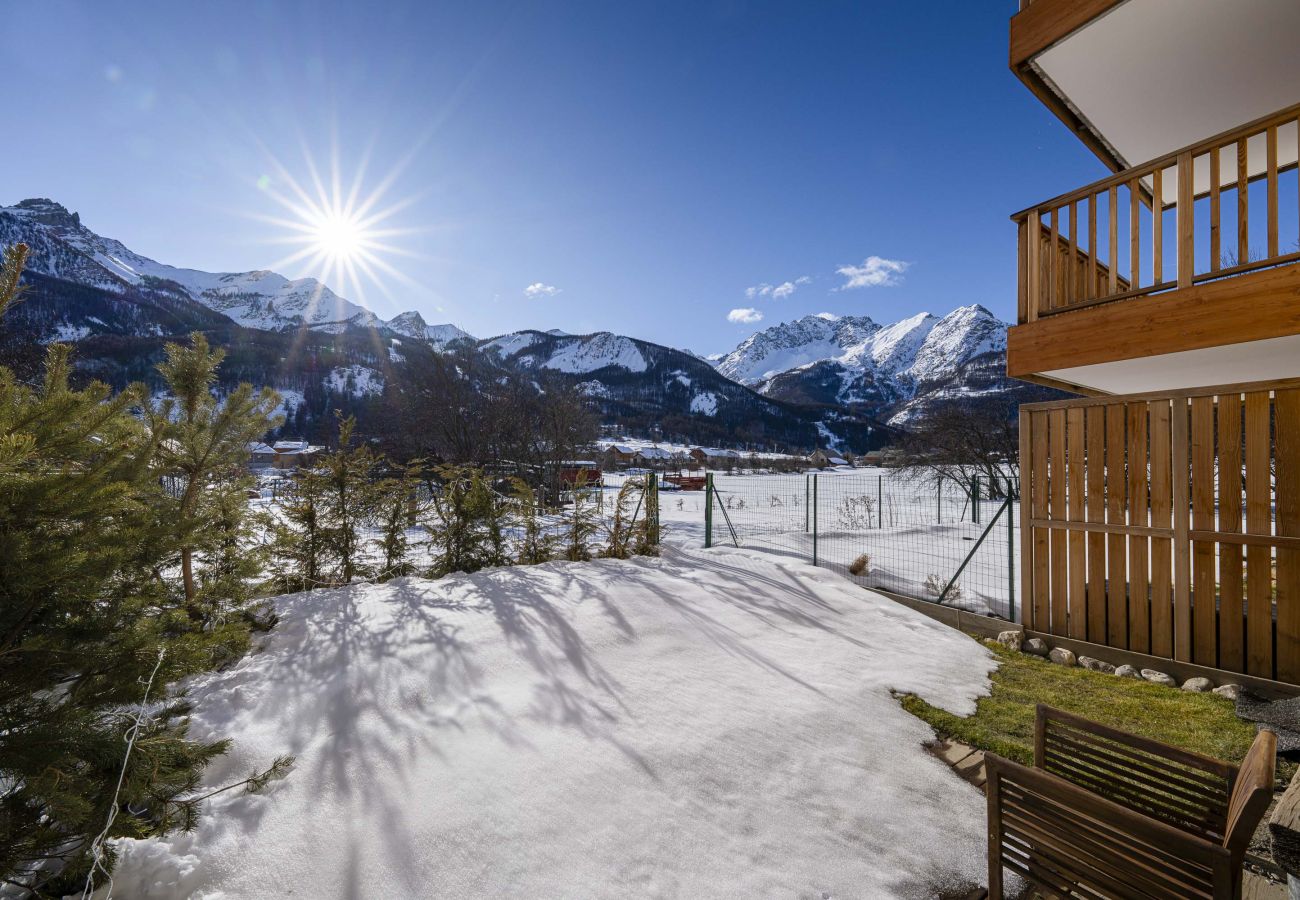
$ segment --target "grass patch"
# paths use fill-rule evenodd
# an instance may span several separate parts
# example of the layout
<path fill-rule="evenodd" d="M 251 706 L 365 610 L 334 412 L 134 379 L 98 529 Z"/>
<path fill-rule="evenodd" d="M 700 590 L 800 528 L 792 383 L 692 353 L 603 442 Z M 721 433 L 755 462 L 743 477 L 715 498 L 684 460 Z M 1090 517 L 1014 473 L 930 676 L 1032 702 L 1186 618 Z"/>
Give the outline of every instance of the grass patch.
<path fill-rule="evenodd" d="M 1056 664 L 988 642 L 1000 665 L 991 676 L 992 694 L 978 700 L 975 714 L 965 719 L 936 708 L 912 694 L 900 698 L 904 709 L 930 724 L 940 736 L 956 740 L 1032 766 L 1035 707 L 1040 702 L 1122 730 L 1238 764 L 1254 741 L 1255 727 L 1236 718 L 1232 702 L 1211 693 L 1187 692 L 1151 683 Z"/>

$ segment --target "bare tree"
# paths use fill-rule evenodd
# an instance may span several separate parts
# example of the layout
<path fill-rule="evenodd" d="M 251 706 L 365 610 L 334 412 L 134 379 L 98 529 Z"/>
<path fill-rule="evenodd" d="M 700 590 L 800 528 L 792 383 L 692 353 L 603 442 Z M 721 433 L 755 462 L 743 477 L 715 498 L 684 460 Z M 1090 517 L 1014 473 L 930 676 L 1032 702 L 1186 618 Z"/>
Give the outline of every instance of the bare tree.
<path fill-rule="evenodd" d="M 1018 404 L 1007 397 L 974 400 L 955 400 L 930 408 L 916 426 L 908 430 L 899 448 L 901 465 L 915 473 L 956 481 L 969 492 L 975 489 L 977 479 L 986 486 L 990 497 L 1003 497 L 1008 483 L 1018 483 Z"/>

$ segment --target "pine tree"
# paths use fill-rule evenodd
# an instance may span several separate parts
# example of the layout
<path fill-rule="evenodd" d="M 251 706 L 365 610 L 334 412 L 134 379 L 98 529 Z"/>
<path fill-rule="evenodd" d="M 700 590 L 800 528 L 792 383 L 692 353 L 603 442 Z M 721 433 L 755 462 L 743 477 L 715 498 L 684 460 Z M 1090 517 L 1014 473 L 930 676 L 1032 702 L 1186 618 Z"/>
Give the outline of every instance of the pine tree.
<path fill-rule="evenodd" d="M 19 243 L 4 249 L 0 257 L 0 316 L 2 316 L 11 304 L 17 301 L 25 289 L 21 282 L 21 277 L 29 250 L 27 244 Z"/>
<path fill-rule="evenodd" d="M 411 574 L 413 567 L 409 559 L 410 542 L 407 529 L 413 524 L 417 514 L 415 499 L 415 470 L 409 466 L 400 469 L 396 475 L 384 479 L 377 485 L 377 520 L 380 531 L 378 548 L 383 557 L 379 575 L 383 580 Z"/>
<path fill-rule="evenodd" d="M 296 469 L 289 481 L 274 512 L 268 514 L 270 531 L 272 535 L 271 551 L 275 572 L 272 584 L 284 591 L 306 590 L 325 585 L 329 556 L 325 507 L 326 486 L 322 474 L 310 469 Z"/>
<path fill-rule="evenodd" d="M 613 512 L 607 528 L 608 534 L 606 545 L 600 555 L 607 558 L 626 559 L 631 555 L 631 547 L 635 522 L 631 520 L 639 509 L 639 504 L 634 511 L 633 507 L 637 500 L 638 484 L 630 478 L 624 481 L 615 498 Z"/>
<path fill-rule="evenodd" d="M 288 591 L 331 585 L 346 584 L 367 575 L 365 529 L 379 522 L 387 510 L 389 483 L 376 477 L 385 463 L 366 444 L 354 442 L 355 418 L 339 416 L 338 446 L 312 467 L 296 469 L 277 511 L 271 513 L 272 556 L 276 564 L 275 584 Z M 406 553 L 396 536 L 389 535 L 393 542 L 390 548 L 396 557 Z"/>
<path fill-rule="evenodd" d="M 538 515 L 538 502 L 533 488 L 521 478 L 515 477 L 512 481 L 512 489 L 515 501 L 514 506 L 517 527 L 520 533 L 516 558 L 517 564 L 532 565 L 549 561 L 554 558 L 556 537 L 544 528 Z"/>
<path fill-rule="evenodd" d="M 245 382 L 224 398 L 218 398 L 213 390 L 225 351 L 210 348 L 206 337 L 195 331 L 189 347 L 171 343 L 166 346 L 167 359 L 158 366 L 171 396 L 164 399 L 150 415 L 151 428 L 158 439 L 160 465 L 172 499 L 170 515 L 179 536 L 179 557 L 185 601 L 192 620 L 206 623 L 230 599 L 216 595 L 200 597 L 200 580 L 195 568 L 201 555 L 219 555 L 219 543 L 230 538 L 207 526 L 223 508 L 227 515 L 239 515 L 230 494 L 246 491 L 251 482 L 245 469 L 249 444 L 283 421 L 272 414 L 279 401 L 276 393 L 266 388 L 257 393 Z M 210 583 L 230 587 L 228 582 L 217 578 Z"/>
<path fill-rule="evenodd" d="M 593 490 L 589 489 L 584 475 L 580 475 L 571 490 L 572 504 L 564 515 L 564 558 L 570 561 L 585 561 L 591 558 L 591 542 L 596 536 L 600 528 L 600 519 Z"/>
<path fill-rule="evenodd" d="M 70 350 L 64 345 L 49 347 L 42 383 L 32 387 L 0 367 L 0 880 L 45 897 L 78 889 L 88 869 L 91 843 L 116 811 L 108 837 L 152 835 L 191 823 L 198 807 L 193 791 L 206 764 L 225 749 L 225 742 L 190 740 L 185 705 L 169 695 L 168 687 L 185 676 L 208 669 L 247 646 L 248 623 L 236 621 L 209 628 L 194 628 L 180 590 L 167 579 L 181 545 L 176 526 L 161 513 L 171 508 L 157 465 L 162 437 L 146 423 L 147 392 L 137 384 L 116 395 L 100 382 L 76 390 L 69 384 Z M 7 250 L 0 276 L 0 312 L 14 301 L 23 253 Z M 128 757 L 124 740 L 148 682 L 152 704 Z"/>
<path fill-rule="evenodd" d="M 426 528 L 432 537 L 430 541 L 433 560 L 429 576 L 438 577 L 454 572 L 474 572 L 483 567 L 500 549 L 500 544 L 494 549 L 488 523 L 493 514 L 492 509 L 493 500 L 482 471 L 472 466 L 439 466 L 437 473 L 440 482 L 430 501 Z"/>
<path fill-rule="evenodd" d="M 515 497 L 497 492 L 481 469 L 478 473 L 478 485 L 480 492 L 480 506 L 484 536 L 483 556 L 476 567 L 483 568 L 507 565 L 512 563 L 512 555 L 507 545 L 507 529 L 515 518 Z"/>
<path fill-rule="evenodd" d="M 379 461 L 366 444 L 354 444 L 355 416 L 339 419 L 338 448 L 326 455 L 316 475 L 323 484 L 324 541 L 327 556 L 334 564 L 334 581 L 346 585 L 367 571 L 363 558 L 362 529 L 374 520 L 379 501 L 374 474 Z"/>

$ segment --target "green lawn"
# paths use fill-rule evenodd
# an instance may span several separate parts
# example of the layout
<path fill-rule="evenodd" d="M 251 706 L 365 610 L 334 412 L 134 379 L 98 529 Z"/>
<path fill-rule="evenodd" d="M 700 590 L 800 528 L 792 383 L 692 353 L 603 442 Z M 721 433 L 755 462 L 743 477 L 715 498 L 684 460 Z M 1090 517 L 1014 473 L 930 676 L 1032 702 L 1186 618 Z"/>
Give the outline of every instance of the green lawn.
<path fill-rule="evenodd" d="M 1000 665 L 992 675 L 992 695 L 978 700 L 976 714 L 965 719 L 935 708 L 912 694 L 901 697 L 904 708 L 930 724 L 941 737 L 951 738 L 1026 764 L 1032 764 L 1035 705 L 1041 702 L 1131 732 L 1224 760 L 1239 762 L 1254 739 L 1255 729 L 1235 716 L 1233 703 L 1212 693 L 1193 693 L 1142 681 L 1059 665 L 988 642 Z"/>

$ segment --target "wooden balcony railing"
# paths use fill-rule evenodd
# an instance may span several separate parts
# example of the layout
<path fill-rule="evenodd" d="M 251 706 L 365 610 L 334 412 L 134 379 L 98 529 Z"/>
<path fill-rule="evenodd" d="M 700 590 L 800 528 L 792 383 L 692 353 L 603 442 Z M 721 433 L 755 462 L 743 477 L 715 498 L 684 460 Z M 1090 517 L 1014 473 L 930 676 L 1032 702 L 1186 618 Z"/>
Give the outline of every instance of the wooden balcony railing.
<path fill-rule="evenodd" d="M 1300 136 L 1300 104 L 1027 209 L 1012 217 L 1019 224 L 1019 321 L 1023 323 L 1070 310 L 1182 288 L 1209 281 L 1300 261 L 1300 172 L 1296 171 Z"/>

